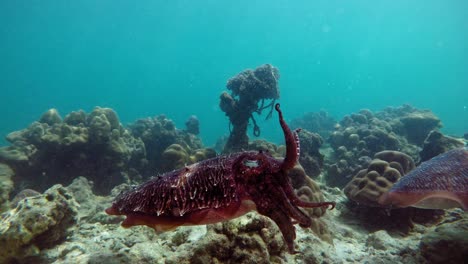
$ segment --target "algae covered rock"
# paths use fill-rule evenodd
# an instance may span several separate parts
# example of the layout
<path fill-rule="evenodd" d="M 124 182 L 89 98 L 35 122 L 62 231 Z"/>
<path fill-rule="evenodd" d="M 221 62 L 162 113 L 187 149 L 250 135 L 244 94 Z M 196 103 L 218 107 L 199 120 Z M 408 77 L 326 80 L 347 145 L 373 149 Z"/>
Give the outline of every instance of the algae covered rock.
<path fill-rule="evenodd" d="M 468 219 L 465 218 L 455 222 L 442 224 L 433 230 L 424 235 L 420 244 L 421 255 L 426 258 L 426 261 L 433 263 L 465 263 L 468 258 Z"/>
<path fill-rule="evenodd" d="M 19 202 L 17 207 L 9 211 L 2 214 L 0 221 L 0 257 L 0 263 L 11 261 L 39 254 L 40 249 L 54 246 L 66 237 L 68 228 L 76 223 L 77 206 L 73 197 L 65 188 L 60 185 L 55 185 L 39 196 L 26 198 Z"/>

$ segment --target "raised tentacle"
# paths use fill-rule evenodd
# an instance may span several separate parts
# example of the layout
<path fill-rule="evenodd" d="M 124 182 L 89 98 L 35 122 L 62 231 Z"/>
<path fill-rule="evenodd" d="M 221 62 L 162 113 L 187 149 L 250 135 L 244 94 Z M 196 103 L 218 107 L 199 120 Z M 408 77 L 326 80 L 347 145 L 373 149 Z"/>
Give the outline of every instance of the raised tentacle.
<path fill-rule="evenodd" d="M 294 134 L 284 120 L 282 113 L 280 109 L 280 104 L 278 103 L 274 106 L 279 115 L 279 121 L 283 131 L 285 139 L 286 149 L 286 155 L 281 166 L 282 170 L 286 171 L 293 168 L 296 164 L 299 156 L 299 147 L 298 143 L 299 141 L 297 135 Z"/>

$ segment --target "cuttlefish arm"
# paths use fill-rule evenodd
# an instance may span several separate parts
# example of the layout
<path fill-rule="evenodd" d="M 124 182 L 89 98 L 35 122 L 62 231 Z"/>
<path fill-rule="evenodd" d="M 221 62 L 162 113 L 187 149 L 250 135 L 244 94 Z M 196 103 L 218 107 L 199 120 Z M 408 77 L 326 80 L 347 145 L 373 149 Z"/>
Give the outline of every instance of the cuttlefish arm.
<path fill-rule="evenodd" d="M 430 160 L 423 163 L 415 169 L 403 177 L 386 193 L 379 198 L 379 203 L 384 206 L 399 207 L 415 207 L 431 209 L 444 209 L 456 207 L 460 207 L 467 211 L 468 209 L 468 148 L 458 148 L 437 156 Z"/>

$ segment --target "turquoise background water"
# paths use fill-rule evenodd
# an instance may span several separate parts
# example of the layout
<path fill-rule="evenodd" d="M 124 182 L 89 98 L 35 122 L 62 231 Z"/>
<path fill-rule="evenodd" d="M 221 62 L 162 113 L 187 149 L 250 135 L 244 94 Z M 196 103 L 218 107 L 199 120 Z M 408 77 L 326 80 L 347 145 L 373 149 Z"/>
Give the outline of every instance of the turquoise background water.
<path fill-rule="evenodd" d="M 88 112 L 96 105 L 110 107 L 116 110 L 124 125 L 140 118 L 164 113 L 183 129 L 184 122 L 192 114 L 198 115 L 201 123 L 201 135 L 205 143 L 211 145 L 221 136 L 228 133 L 228 121 L 218 106 L 220 93 L 224 90 L 227 79 L 246 68 L 253 68 L 269 62 L 280 69 L 281 103 L 287 119 L 300 116 L 304 113 L 324 109 L 337 118 L 363 108 L 377 110 L 406 103 L 433 110 L 443 121 L 445 133 L 460 135 L 468 131 L 468 2 L 464 0 L 320 1 L 247 1 L 195 0 L 147 1 L 86 0 L 74 1 L 0 1 L 0 113 L 0 135 L 25 127 L 49 108 L 56 107 L 63 116 L 73 110 L 83 109 Z M 264 137 L 272 141 L 281 141 L 281 132 L 276 120 L 260 123 Z"/>

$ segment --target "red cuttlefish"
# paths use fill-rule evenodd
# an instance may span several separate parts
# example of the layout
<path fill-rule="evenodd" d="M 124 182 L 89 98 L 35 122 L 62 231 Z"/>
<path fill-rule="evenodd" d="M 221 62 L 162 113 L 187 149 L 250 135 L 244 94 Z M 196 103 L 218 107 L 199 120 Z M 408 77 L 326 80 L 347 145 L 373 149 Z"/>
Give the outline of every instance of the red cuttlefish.
<path fill-rule="evenodd" d="M 291 131 L 284 120 L 278 103 L 275 108 L 279 115 L 279 121 L 284 133 L 286 144 L 286 155 L 284 160 L 279 160 L 271 156 L 268 152 L 256 151 L 246 151 L 217 157 L 199 162 L 154 178 L 128 192 L 120 194 L 106 211 L 109 215 L 126 215 L 126 219 L 122 223 L 123 228 L 138 225 L 146 225 L 153 228 L 157 231 L 167 231 L 183 225 L 200 225 L 216 223 L 236 218 L 253 210 L 272 219 L 279 227 L 290 253 L 295 253 L 294 242 L 296 236 L 294 224 L 296 223 L 305 228 L 311 226 L 312 221 L 299 207 L 309 208 L 335 206 L 335 202 L 306 202 L 299 199 L 294 192 L 287 174 L 296 164 L 299 156 L 299 140 L 296 131 Z"/>
<path fill-rule="evenodd" d="M 403 177 L 386 193 L 380 197 L 379 203 L 385 206 L 406 207 L 410 206 L 415 207 L 433 209 L 443 209 L 455 207 L 462 207 L 465 211 L 468 210 L 468 148 L 458 148 L 437 156 L 428 161 L 424 162 L 415 169 Z"/>

